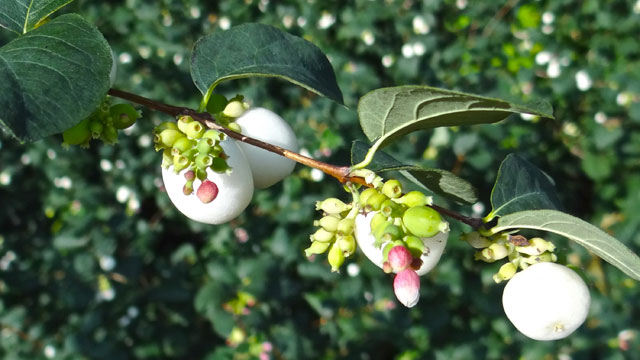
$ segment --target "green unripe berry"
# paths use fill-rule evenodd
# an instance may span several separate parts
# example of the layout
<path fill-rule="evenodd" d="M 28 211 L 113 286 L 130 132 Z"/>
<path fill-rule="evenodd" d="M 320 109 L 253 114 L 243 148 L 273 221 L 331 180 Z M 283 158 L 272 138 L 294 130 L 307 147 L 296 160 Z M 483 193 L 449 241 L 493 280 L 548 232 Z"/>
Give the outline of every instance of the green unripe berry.
<path fill-rule="evenodd" d="M 65 144 L 70 145 L 78 145 L 83 144 L 89 141 L 91 134 L 89 127 L 89 118 L 86 118 L 77 124 L 63 132 L 63 140 Z"/>
<path fill-rule="evenodd" d="M 382 203 L 380 210 L 381 213 L 388 217 L 398 217 L 402 215 L 402 210 L 403 210 L 402 206 L 394 202 L 390 199 L 388 199 Z"/>
<path fill-rule="evenodd" d="M 91 133 L 91 137 L 95 139 L 97 139 L 101 137 L 104 127 L 103 123 L 98 119 L 94 118 L 91 118 L 89 122 L 89 128 Z"/>
<path fill-rule="evenodd" d="M 213 139 L 209 138 L 202 138 L 198 141 L 197 146 L 197 151 L 201 154 L 207 154 L 211 153 L 215 145 L 215 141 Z"/>
<path fill-rule="evenodd" d="M 331 243 L 329 242 L 325 242 L 313 241 L 310 246 L 309 248 L 305 249 L 305 255 L 308 257 L 315 254 L 321 254 L 327 251 L 331 245 Z"/>
<path fill-rule="evenodd" d="M 392 224 L 388 224 L 384 229 L 382 236 L 382 241 L 389 241 L 401 239 L 403 238 L 405 234 L 399 226 Z"/>
<path fill-rule="evenodd" d="M 318 221 L 314 221 L 314 226 L 320 226 L 326 230 L 332 232 L 336 232 L 338 229 L 338 225 L 341 220 L 338 216 L 332 215 L 327 215 L 322 218 Z"/>
<path fill-rule="evenodd" d="M 140 116 L 133 106 L 129 104 L 117 104 L 110 107 L 110 113 L 113 118 L 113 125 L 118 129 L 125 129 L 133 125 Z"/>
<path fill-rule="evenodd" d="M 198 139 L 202 137 L 205 131 L 204 127 L 201 123 L 196 121 L 191 122 L 187 124 L 187 130 L 184 132 L 188 135 L 187 136 L 193 139 Z"/>
<path fill-rule="evenodd" d="M 337 231 L 339 235 L 347 235 L 352 234 L 354 229 L 355 223 L 354 219 L 348 218 L 343 218 L 345 219 L 340 220 L 337 226 Z"/>
<path fill-rule="evenodd" d="M 179 130 L 176 123 L 174 122 L 164 122 L 154 128 L 154 132 L 157 134 L 159 134 L 161 132 L 166 129 Z"/>
<path fill-rule="evenodd" d="M 217 94 L 212 94 L 207 105 L 207 111 L 212 114 L 216 114 L 223 111 L 227 105 L 228 101 L 223 95 Z"/>
<path fill-rule="evenodd" d="M 362 206 L 365 206 L 368 199 L 371 195 L 378 193 L 378 190 L 374 188 L 367 188 L 361 192 L 359 199 Z"/>
<path fill-rule="evenodd" d="M 398 180 L 392 179 L 385 182 L 382 188 L 382 193 L 386 196 L 393 199 L 400 197 L 402 194 L 402 188 L 401 184 Z"/>
<path fill-rule="evenodd" d="M 180 155 L 174 155 L 173 158 L 173 163 L 174 171 L 176 174 L 187 167 L 190 163 L 189 159 L 187 157 Z"/>
<path fill-rule="evenodd" d="M 432 199 L 419 191 L 411 191 L 406 194 L 394 200 L 395 201 L 406 206 L 410 208 L 412 207 L 429 205 L 432 203 Z"/>
<path fill-rule="evenodd" d="M 177 125 L 180 131 L 184 133 L 188 132 L 187 131 L 188 124 L 194 121 L 190 116 L 184 115 L 178 119 Z"/>
<path fill-rule="evenodd" d="M 196 145 L 195 141 L 183 136 L 183 137 L 178 138 L 174 143 L 172 147 L 172 150 L 174 155 L 181 154 L 191 149 Z"/>
<path fill-rule="evenodd" d="M 206 154 L 201 154 L 195 157 L 195 164 L 197 168 L 201 169 L 205 169 L 211 165 L 213 161 L 212 157 Z"/>
<path fill-rule="evenodd" d="M 205 138 L 210 138 L 215 141 L 218 142 L 223 140 L 224 138 L 224 134 L 212 129 L 209 129 L 205 131 L 202 137 Z"/>
<path fill-rule="evenodd" d="M 377 212 L 371 219 L 370 224 L 371 228 L 374 232 L 382 225 L 387 223 L 387 217 L 382 214 L 383 213 Z"/>
<path fill-rule="evenodd" d="M 405 211 L 402 219 L 405 227 L 414 235 L 418 237 L 432 237 L 442 230 L 442 219 L 439 213 L 433 209 L 425 206 L 414 206 Z"/>
<path fill-rule="evenodd" d="M 103 127 L 102 137 L 101 135 L 102 141 L 106 144 L 115 144 L 117 141 L 118 136 L 118 132 L 116 128 L 112 125 L 107 125 Z"/>
<path fill-rule="evenodd" d="M 184 137 L 183 133 L 177 130 L 168 128 L 163 130 L 157 134 L 155 139 L 156 143 L 157 143 L 163 147 L 169 148 L 173 147 L 174 143 L 179 139 Z"/>
<path fill-rule="evenodd" d="M 334 242 L 331 246 L 328 253 L 328 261 L 331 266 L 331 272 L 338 272 L 340 268 L 344 262 L 345 258 L 342 250 L 338 244 Z"/>
<path fill-rule="evenodd" d="M 375 193 L 370 196 L 367 200 L 365 207 L 370 210 L 373 211 L 379 211 L 382 205 L 388 198 L 384 195 L 380 193 Z"/>

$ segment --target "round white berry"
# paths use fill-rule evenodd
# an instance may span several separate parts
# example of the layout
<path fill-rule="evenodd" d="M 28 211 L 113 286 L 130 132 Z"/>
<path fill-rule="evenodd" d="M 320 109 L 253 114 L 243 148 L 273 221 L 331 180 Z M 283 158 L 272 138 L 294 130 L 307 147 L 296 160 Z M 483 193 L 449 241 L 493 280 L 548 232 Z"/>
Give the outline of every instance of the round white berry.
<path fill-rule="evenodd" d="M 371 262 L 383 269 L 383 250 L 386 244 L 385 242 L 380 248 L 374 247 L 375 238 L 371 231 L 370 221 L 377 212 L 370 212 L 366 214 L 358 214 L 355 221 L 355 228 L 354 233 L 358 246 Z M 449 232 L 444 233 L 440 232 L 429 238 L 421 238 L 426 250 L 421 256 L 422 266 L 415 272 L 420 276 L 424 275 L 433 269 L 439 261 L 445 248 L 448 238 Z"/>
<path fill-rule="evenodd" d="M 531 266 L 515 275 L 506 285 L 503 294 L 503 308 L 508 318 L 519 331 L 530 338 L 543 341 L 560 339 L 572 334 L 585 320 L 589 311 L 590 301 L 590 294 L 587 286 L 580 276 L 568 267 L 550 262 L 543 262 Z"/>
<path fill-rule="evenodd" d="M 287 122 L 278 115 L 268 109 L 260 108 L 252 108 L 243 113 L 235 122 L 241 127 L 243 134 L 283 148 L 292 151 L 297 152 L 299 148 L 295 134 Z M 273 153 L 246 143 L 239 143 L 248 160 L 253 174 L 254 186 L 259 189 L 267 188 L 288 176 L 293 170 L 295 166 L 294 161 Z"/>
<path fill-rule="evenodd" d="M 229 157 L 226 161 L 232 170 L 231 174 L 219 174 L 207 168 L 208 180 L 216 184 L 218 192 L 215 198 L 209 203 L 205 204 L 195 195 L 202 182 L 196 179 L 193 184 L 193 194 L 184 196 L 183 189 L 185 182 L 184 174 L 186 169 L 177 174 L 173 170 L 172 165 L 167 169 L 162 169 L 163 181 L 168 195 L 175 207 L 190 219 L 207 224 L 220 224 L 228 222 L 238 216 L 248 205 L 252 198 L 254 189 L 251 171 L 245 156 L 234 140 L 228 139 L 219 143 Z"/>

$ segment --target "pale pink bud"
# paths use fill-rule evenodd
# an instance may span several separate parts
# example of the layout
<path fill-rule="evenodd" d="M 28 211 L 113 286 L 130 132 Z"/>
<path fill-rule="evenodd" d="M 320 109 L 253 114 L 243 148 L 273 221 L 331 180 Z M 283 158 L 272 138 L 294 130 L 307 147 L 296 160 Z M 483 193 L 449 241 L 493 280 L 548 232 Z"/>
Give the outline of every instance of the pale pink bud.
<path fill-rule="evenodd" d="M 420 294 L 419 295 L 420 283 L 419 277 L 415 271 L 409 268 L 401 271 L 395 276 L 393 285 L 395 294 L 398 300 L 405 306 L 409 308 L 413 307 L 418 303 Z"/>
<path fill-rule="evenodd" d="M 213 182 L 208 180 L 204 180 L 196 192 L 197 197 L 199 198 L 202 203 L 206 204 L 212 202 L 216 198 L 218 193 L 218 189 L 217 185 Z"/>
<path fill-rule="evenodd" d="M 407 248 L 401 245 L 397 245 L 392 248 L 389 252 L 388 257 L 388 261 L 391 267 L 394 272 L 399 272 L 405 269 L 411 265 L 413 259 L 411 254 Z"/>

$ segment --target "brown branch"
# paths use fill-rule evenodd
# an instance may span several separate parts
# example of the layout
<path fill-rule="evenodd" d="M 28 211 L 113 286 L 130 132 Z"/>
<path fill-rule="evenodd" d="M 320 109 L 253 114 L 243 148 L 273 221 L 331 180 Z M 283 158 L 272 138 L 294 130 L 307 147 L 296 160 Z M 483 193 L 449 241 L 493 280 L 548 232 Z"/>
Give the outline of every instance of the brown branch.
<path fill-rule="evenodd" d="M 349 182 L 370 187 L 373 185 L 367 183 L 364 178 L 350 175 L 351 169 L 349 166 L 337 166 L 313 159 L 292 151 L 283 148 L 239 133 L 222 126 L 217 123 L 211 114 L 205 112 L 201 113 L 189 108 L 173 106 L 155 101 L 138 95 L 115 89 L 110 89 L 109 94 L 144 106 L 148 108 L 162 112 L 175 117 L 186 115 L 191 117 L 195 120 L 200 122 L 209 128 L 224 133 L 229 137 L 237 140 L 263 149 L 287 158 L 309 167 L 317 169 L 337 179 L 340 183 L 344 184 Z M 482 219 L 467 217 L 450 210 L 435 205 L 431 205 L 432 208 L 444 215 L 455 219 L 477 229 L 483 225 Z"/>

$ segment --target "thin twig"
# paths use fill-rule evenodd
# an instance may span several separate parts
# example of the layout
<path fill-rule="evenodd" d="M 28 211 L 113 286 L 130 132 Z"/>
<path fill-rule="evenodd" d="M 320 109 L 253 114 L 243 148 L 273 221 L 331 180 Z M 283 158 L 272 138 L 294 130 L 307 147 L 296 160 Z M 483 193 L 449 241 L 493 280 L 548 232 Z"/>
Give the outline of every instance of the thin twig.
<path fill-rule="evenodd" d="M 500 21 L 520 0 L 510 0 L 503 6 L 502 6 L 489 22 L 482 32 L 482 37 L 486 37 L 490 36 L 498 21 Z"/>

